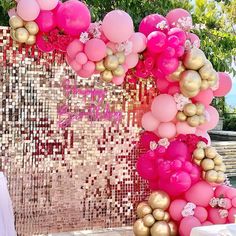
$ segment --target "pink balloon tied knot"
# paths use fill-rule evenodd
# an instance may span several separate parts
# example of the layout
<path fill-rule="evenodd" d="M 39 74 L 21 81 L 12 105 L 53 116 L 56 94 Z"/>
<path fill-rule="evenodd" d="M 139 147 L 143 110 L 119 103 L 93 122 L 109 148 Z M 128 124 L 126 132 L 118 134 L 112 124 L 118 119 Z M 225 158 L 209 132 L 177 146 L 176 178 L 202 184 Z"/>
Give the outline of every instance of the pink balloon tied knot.
<path fill-rule="evenodd" d="M 194 203 L 188 202 L 184 208 L 181 213 L 183 217 L 194 216 L 194 213 L 196 212 L 194 212 L 196 208 L 196 205 Z"/>

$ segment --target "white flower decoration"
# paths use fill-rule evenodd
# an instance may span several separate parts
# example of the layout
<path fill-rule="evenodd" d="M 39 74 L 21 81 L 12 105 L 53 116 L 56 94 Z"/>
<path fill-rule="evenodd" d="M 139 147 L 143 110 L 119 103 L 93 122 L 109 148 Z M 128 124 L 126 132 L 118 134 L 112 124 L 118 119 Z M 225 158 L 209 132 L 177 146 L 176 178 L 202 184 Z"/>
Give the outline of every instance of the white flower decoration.
<path fill-rule="evenodd" d="M 164 139 L 160 139 L 158 142 L 159 145 L 164 147 L 167 148 L 170 144 L 169 140 L 166 138 L 162 138 Z"/>
<path fill-rule="evenodd" d="M 126 54 L 124 55 L 129 55 L 132 51 L 133 47 L 133 43 L 131 41 L 127 41 L 116 45 L 116 50 L 119 52 L 123 52 Z"/>
<path fill-rule="evenodd" d="M 178 24 L 172 24 L 179 28 L 186 30 L 190 30 L 192 27 L 192 21 L 191 17 L 183 17 L 179 19 L 177 23 Z"/>
<path fill-rule="evenodd" d="M 220 209 L 219 212 L 221 218 L 227 218 L 228 216 L 228 210 L 224 209 Z"/>
<path fill-rule="evenodd" d="M 156 141 L 151 141 L 150 144 L 150 150 L 154 151 L 158 146 L 158 143 L 154 142 Z"/>
<path fill-rule="evenodd" d="M 191 103 L 190 99 L 181 94 L 176 93 L 175 95 L 174 93 L 174 99 L 177 105 L 177 110 L 179 111 L 183 111 L 185 105 L 189 103 Z"/>
<path fill-rule="evenodd" d="M 220 198 L 217 198 L 213 197 L 210 201 L 209 205 L 214 208 L 215 207 L 218 205 L 219 199 Z"/>
<path fill-rule="evenodd" d="M 80 36 L 80 41 L 84 44 L 88 41 L 89 41 L 90 38 L 88 32 L 82 32 Z"/>
<path fill-rule="evenodd" d="M 102 21 L 97 22 L 93 23 L 92 23 L 89 28 L 89 30 L 88 30 L 91 35 L 95 38 L 100 38 L 102 33 L 101 34 L 102 28 Z"/>
<path fill-rule="evenodd" d="M 183 217 L 193 216 L 194 215 L 194 211 L 196 207 L 197 206 L 193 203 L 189 202 L 189 204 L 188 202 L 184 208 L 181 213 Z"/>
<path fill-rule="evenodd" d="M 163 30 L 167 28 L 168 28 L 167 22 L 163 20 L 164 21 L 162 21 L 157 24 L 156 23 L 156 28 L 159 29 Z"/>
<path fill-rule="evenodd" d="M 222 208 L 226 208 L 227 204 L 226 200 L 222 198 L 220 200 L 219 198 L 218 205 L 218 206 Z"/>

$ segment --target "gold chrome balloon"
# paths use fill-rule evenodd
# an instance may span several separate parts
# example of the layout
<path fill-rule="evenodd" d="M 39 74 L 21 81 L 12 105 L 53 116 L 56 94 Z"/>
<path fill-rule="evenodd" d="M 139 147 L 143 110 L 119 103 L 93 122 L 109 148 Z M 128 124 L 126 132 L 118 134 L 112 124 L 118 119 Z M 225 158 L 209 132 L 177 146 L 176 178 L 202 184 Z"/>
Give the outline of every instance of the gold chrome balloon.
<path fill-rule="evenodd" d="M 117 56 L 118 60 L 118 61 L 120 65 L 125 63 L 125 58 L 126 60 L 125 54 L 123 52 L 119 52 L 115 54 Z"/>
<path fill-rule="evenodd" d="M 199 73 L 193 70 L 186 70 L 188 71 L 184 71 L 181 75 L 180 86 L 187 90 L 188 91 L 193 92 L 200 89 L 201 83 L 201 77 L 200 77 Z"/>
<path fill-rule="evenodd" d="M 190 98 L 194 97 L 200 92 L 200 88 L 196 90 L 191 92 L 180 86 L 181 93 L 186 97 Z"/>
<path fill-rule="evenodd" d="M 197 147 L 200 148 L 206 148 L 207 146 L 207 144 L 205 142 L 201 141 L 199 143 L 198 141 Z"/>
<path fill-rule="evenodd" d="M 199 103 L 197 103 L 196 105 L 195 103 L 197 111 L 196 112 L 197 115 L 203 115 L 205 110 L 205 106 L 203 104 Z"/>
<path fill-rule="evenodd" d="M 114 70 L 112 71 L 113 75 L 119 77 L 124 75 L 125 71 L 122 65 L 118 65 L 118 67 Z"/>
<path fill-rule="evenodd" d="M 193 159 L 194 163 L 198 165 L 199 167 L 201 164 L 201 160 L 194 159 L 194 161 Z"/>
<path fill-rule="evenodd" d="M 103 81 L 107 82 L 111 82 L 113 78 L 112 72 L 107 70 L 103 71 L 105 72 L 102 72 L 101 77 Z"/>
<path fill-rule="evenodd" d="M 209 182 L 216 182 L 218 177 L 218 175 L 216 171 L 214 170 L 210 170 L 206 172 L 205 179 Z"/>
<path fill-rule="evenodd" d="M 206 123 L 206 119 L 204 115 L 200 115 L 202 116 L 199 116 L 199 124 L 201 125 L 205 123 Z"/>
<path fill-rule="evenodd" d="M 170 220 L 170 214 L 167 212 L 165 212 L 164 219 L 163 220 L 167 222 L 171 221 Z"/>
<path fill-rule="evenodd" d="M 112 49 L 108 47 L 106 50 L 106 54 L 109 56 L 113 55 L 113 50 Z"/>
<path fill-rule="evenodd" d="M 13 29 L 10 30 L 10 35 L 13 40 L 16 41 L 17 41 L 16 37 L 15 36 L 15 30 Z"/>
<path fill-rule="evenodd" d="M 184 67 L 182 62 L 179 62 L 179 66 L 175 72 L 171 74 L 167 77 L 169 79 L 167 80 L 175 81 L 179 81 L 180 79 L 180 77 L 181 73 L 185 71 L 185 67 Z"/>
<path fill-rule="evenodd" d="M 178 112 L 176 117 L 179 121 L 183 121 L 182 122 L 187 120 L 187 116 L 182 112 Z"/>
<path fill-rule="evenodd" d="M 20 28 L 24 26 L 24 21 L 18 16 L 15 15 L 13 16 L 9 19 L 9 25 L 14 29 Z"/>
<path fill-rule="evenodd" d="M 190 104 L 186 104 L 184 107 L 184 114 L 187 116 L 192 116 L 196 115 L 197 111 L 197 106 L 196 108 L 195 104 L 189 103 Z"/>
<path fill-rule="evenodd" d="M 28 22 L 26 22 L 25 25 L 25 27 L 27 30 L 31 35 L 35 35 L 39 32 L 39 28 L 36 22 L 32 21 Z"/>
<path fill-rule="evenodd" d="M 150 235 L 150 231 L 148 227 L 145 226 L 143 221 L 142 219 L 138 219 L 134 224 L 133 229 L 133 231 L 136 236 L 148 236 Z"/>
<path fill-rule="evenodd" d="M 216 149 L 213 147 L 208 147 L 205 149 L 205 153 L 206 157 L 212 159 L 216 157 L 217 153 Z"/>
<path fill-rule="evenodd" d="M 36 39 L 35 35 L 29 35 L 29 36 L 26 42 L 24 42 L 28 45 L 34 45 L 36 43 Z"/>
<path fill-rule="evenodd" d="M 164 210 L 168 209 L 170 203 L 170 199 L 168 195 L 165 192 L 161 191 L 156 191 L 154 192 L 149 196 L 148 203 L 151 207 L 153 209 L 160 209 Z"/>
<path fill-rule="evenodd" d="M 117 57 L 114 55 L 110 55 L 112 56 L 107 56 L 105 59 L 104 64 L 107 70 L 114 70 L 119 66 L 119 62 Z"/>
<path fill-rule="evenodd" d="M 204 65 L 199 71 L 199 73 L 202 79 L 205 80 L 212 80 L 212 77 L 214 77 L 216 73 L 216 72 L 212 67 L 208 65 Z"/>
<path fill-rule="evenodd" d="M 213 170 L 215 166 L 214 161 L 210 159 L 204 159 L 203 161 L 202 159 L 201 166 L 203 169 L 203 170 L 208 171 L 209 170 Z"/>
<path fill-rule="evenodd" d="M 219 171 L 217 174 L 218 174 L 218 176 L 216 182 L 219 183 L 223 183 L 225 180 L 225 176 L 224 172 Z"/>
<path fill-rule="evenodd" d="M 151 231 L 151 235 L 154 236 L 170 236 L 171 231 L 169 226 L 167 222 L 163 221 L 159 221 L 157 222 L 152 226 Z"/>
<path fill-rule="evenodd" d="M 193 157 L 198 160 L 200 160 L 204 159 L 205 155 L 205 153 L 203 149 L 202 148 L 198 148 L 196 149 L 195 149 L 193 153 Z"/>
<path fill-rule="evenodd" d="M 106 70 L 105 66 L 104 65 L 103 61 L 100 61 L 96 63 L 96 70 L 100 72 L 102 72 Z"/>
<path fill-rule="evenodd" d="M 158 221 L 162 221 L 163 220 L 165 215 L 165 211 L 161 209 L 155 209 L 153 212 L 153 214 L 154 218 Z"/>
<path fill-rule="evenodd" d="M 149 215 L 144 216 L 143 221 L 145 226 L 147 227 L 151 227 L 155 222 L 155 220 L 152 214 L 147 214 Z"/>
<path fill-rule="evenodd" d="M 195 115 L 194 116 L 188 117 L 187 122 L 191 127 L 195 127 L 199 126 L 200 123 L 199 116 Z"/>
<path fill-rule="evenodd" d="M 142 218 L 147 215 L 152 213 L 152 210 L 150 206 L 146 204 L 141 203 L 143 204 L 140 205 L 139 203 L 139 206 L 137 208 L 137 214 L 139 218 Z"/>
<path fill-rule="evenodd" d="M 28 31 L 24 28 L 18 28 L 17 30 L 16 28 L 15 36 L 16 40 L 20 43 L 24 43 L 28 40 L 29 36 L 29 35 Z"/>
<path fill-rule="evenodd" d="M 215 170 L 218 171 L 225 172 L 226 171 L 226 167 L 224 163 L 223 162 L 220 166 L 216 165 L 218 166 L 215 166 Z"/>
<path fill-rule="evenodd" d="M 205 90 L 209 88 L 210 87 L 209 82 L 208 80 L 202 80 L 200 88 L 201 90 Z"/>
<path fill-rule="evenodd" d="M 170 236 L 177 236 L 178 234 L 178 229 L 176 224 L 172 221 L 171 220 L 168 224 L 170 228 L 171 234 L 170 232 Z"/>
<path fill-rule="evenodd" d="M 218 155 L 216 155 L 216 158 L 215 156 L 214 161 L 215 165 L 221 165 L 223 163 L 223 159 L 222 156 Z"/>
<path fill-rule="evenodd" d="M 184 66 L 188 69 L 193 70 L 198 70 L 202 67 L 203 67 L 207 60 L 205 55 L 203 51 L 195 47 L 194 47 L 185 54 L 183 61 Z"/>

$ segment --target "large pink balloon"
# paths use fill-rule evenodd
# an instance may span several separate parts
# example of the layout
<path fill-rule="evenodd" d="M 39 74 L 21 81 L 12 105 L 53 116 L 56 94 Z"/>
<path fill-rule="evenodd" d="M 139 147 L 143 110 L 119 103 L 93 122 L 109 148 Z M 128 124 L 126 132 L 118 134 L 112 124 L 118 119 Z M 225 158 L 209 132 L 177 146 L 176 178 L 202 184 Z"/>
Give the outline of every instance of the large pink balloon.
<path fill-rule="evenodd" d="M 181 199 L 177 199 L 173 201 L 172 200 L 169 210 L 170 215 L 173 220 L 178 222 L 183 218 L 182 213 L 183 210 L 187 203 L 185 200 Z"/>
<path fill-rule="evenodd" d="M 202 223 L 207 220 L 208 214 L 207 210 L 203 207 L 197 206 L 195 210 L 194 211 L 194 216 Z"/>
<path fill-rule="evenodd" d="M 90 12 L 86 5 L 83 3 L 79 1 L 75 0 L 70 0 L 65 2 L 61 5 L 57 11 L 56 16 L 58 27 L 63 30 L 68 34 L 71 35 L 76 36 L 81 34 L 79 33 L 86 31 L 91 23 L 91 19 Z"/>
<path fill-rule="evenodd" d="M 39 5 L 41 10 L 54 10 L 52 9 L 56 8 L 57 4 L 58 4 L 59 0 L 37 0 L 37 1 Z"/>
<path fill-rule="evenodd" d="M 154 54 L 159 53 L 165 50 L 167 43 L 167 38 L 165 33 L 159 31 L 155 31 L 148 35 L 147 40 L 147 47 L 150 52 Z"/>
<path fill-rule="evenodd" d="M 145 35 L 139 32 L 136 32 L 135 34 L 134 32 L 129 40 L 131 43 L 132 41 L 132 52 L 135 53 L 139 53 L 145 50 L 147 42 L 147 39 Z"/>
<path fill-rule="evenodd" d="M 175 117 L 177 113 L 177 107 L 176 103 L 174 99 L 171 95 L 165 94 L 161 94 L 154 99 L 151 106 L 151 110 L 153 114 L 159 121 L 163 122 L 167 122 L 172 121 Z M 166 109 L 163 109 L 164 108 Z"/>
<path fill-rule="evenodd" d="M 227 73 L 223 72 L 218 72 L 219 80 L 219 87 L 218 89 L 214 91 L 214 96 L 218 97 L 222 97 L 226 95 L 228 93 L 229 93 L 232 88 L 232 82 L 231 78 Z"/>
<path fill-rule="evenodd" d="M 68 45 L 67 50 L 67 52 L 68 56 L 72 59 L 74 59 L 78 53 L 83 51 L 84 46 L 80 41 L 79 39 L 75 39 Z"/>
<path fill-rule="evenodd" d="M 179 230 L 180 236 L 190 236 L 191 231 L 194 227 L 198 227 L 201 226 L 201 222 L 195 217 L 193 216 L 189 216 L 187 217 L 182 219 L 180 223 Z"/>
<path fill-rule="evenodd" d="M 85 45 L 85 53 L 87 56 L 89 60 L 97 62 L 98 61 L 102 60 L 106 55 L 106 45 L 102 40 L 94 38 L 94 39 L 89 40 Z"/>
<path fill-rule="evenodd" d="M 139 31 L 145 35 L 147 36 L 152 32 L 158 30 L 162 30 L 168 31 L 169 27 L 168 23 L 165 17 L 162 16 L 158 14 L 153 14 L 146 16 L 141 22 L 139 27 Z M 163 28 L 163 29 L 161 27 L 157 28 L 157 25 L 161 22 L 165 24 Z"/>
<path fill-rule="evenodd" d="M 208 219 L 214 224 L 225 224 L 227 219 L 228 218 L 222 218 L 220 215 L 219 209 L 215 208 L 211 208 L 210 210 L 209 208 L 208 215 L 209 213 Z"/>
<path fill-rule="evenodd" d="M 196 132 L 196 127 L 192 127 L 187 124 L 187 122 L 177 122 L 176 127 L 178 135 L 179 134 L 195 134 Z"/>
<path fill-rule="evenodd" d="M 208 206 L 211 199 L 214 195 L 214 191 L 211 185 L 204 181 L 200 181 L 191 187 L 185 194 L 185 199 L 188 201 L 200 206 L 206 207 Z"/>
<path fill-rule="evenodd" d="M 200 91 L 197 96 L 193 97 L 193 101 L 202 103 L 203 104 L 206 106 L 209 106 L 207 105 L 211 104 L 212 101 L 214 96 L 213 94 L 213 90 L 210 88 L 208 88 L 208 89 Z"/>
<path fill-rule="evenodd" d="M 206 115 L 207 122 L 204 124 L 200 126 L 199 125 L 199 129 L 206 131 L 206 130 L 210 130 L 214 129 L 217 125 L 219 121 L 219 114 L 217 110 L 213 107 L 212 106 L 208 106 L 205 111 Z"/>
<path fill-rule="evenodd" d="M 55 28 L 56 26 L 56 21 L 55 14 L 51 11 L 40 11 L 40 13 L 36 20 L 35 21 L 38 25 L 40 31 L 44 32 L 48 32 Z"/>
<path fill-rule="evenodd" d="M 135 67 L 138 63 L 139 59 L 139 57 L 137 53 L 133 53 L 131 54 L 126 57 L 125 64 L 127 67 L 128 68 L 130 69 Z"/>
<path fill-rule="evenodd" d="M 161 138 L 165 138 L 170 139 L 174 138 L 176 134 L 176 126 L 171 122 L 167 122 L 165 123 L 161 123 L 158 128 L 158 133 Z"/>
<path fill-rule="evenodd" d="M 31 21 L 35 20 L 38 16 L 40 12 L 40 8 L 36 0 L 20 0 L 17 5 L 17 13 L 23 20 L 27 21 Z"/>
<path fill-rule="evenodd" d="M 187 37 L 186 34 L 187 33 L 183 30 L 179 28 L 172 28 L 168 33 L 169 36 L 175 36 L 179 39 L 179 43 L 182 45 L 184 45 Z"/>
<path fill-rule="evenodd" d="M 150 131 L 155 131 L 158 127 L 160 123 L 153 115 L 151 112 L 148 112 L 144 114 L 142 118 L 142 126 L 145 130 Z"/>
<path fill-rule="evenodd" d="M 107 13 L 103 20 L 102 27 L 104 34 L 110 41 L 117 43 L 125 42 L 126 41 L 130 38 L 134 31 L 134 27 L 132 18 L 129 15 L 129 14 L 121 10 L 114 10 L 108 13 Z"/>
<path fill-rule="evenodd" d="M 162 55 L 161 55 L 158 60 L 158 68 L 166 75 L 172 74 L 172 73 L 176 71 L 179 65 L 179 62 L 177 58 L 171 57 L 173 58 L 168 58 Z"/>
<path fill-rule="evenodd" d="M 226 196 L 227 189 L 228 190 L 231 188 L 228 186 L 224 185 L 220 185 L 216 187 L 215 192 L 215 197 L 218 198 L 221 196 L 227 197 Z"/>

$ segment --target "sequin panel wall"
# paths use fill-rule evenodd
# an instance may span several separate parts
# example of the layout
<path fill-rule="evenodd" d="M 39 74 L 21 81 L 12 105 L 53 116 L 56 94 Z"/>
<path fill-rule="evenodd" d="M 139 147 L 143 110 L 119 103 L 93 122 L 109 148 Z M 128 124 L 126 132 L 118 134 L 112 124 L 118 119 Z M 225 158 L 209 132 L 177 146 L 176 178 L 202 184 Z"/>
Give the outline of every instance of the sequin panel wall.
<path fill-rule="evenodd" d="M 137 203 L 146 196 L 145 184 L 140 180 L 135 171 L 135 163 L 140 151 L 136 146 L 140 131 L 138 124 L 142 112 L 147 108 L 153 94 L 151 82 L 140 82 L 136 85 L 126 83 L 123 87 L 117 87 L 103 83 L 97 78 L 84 79 L 76 77 L 72 70 L 66 65 L 63 55 L 59 53 L 43 54 L 34 48 L 19 47 L 11 41 L 8 28 L 0 28 L 0 48 L 1 72 L 0 99 L 1 103 L 0 118 L 1 165 L 8 179 L 10 193 L 13 201 L 15 214 L 17 231 L 20 236 L 44 235 L 48 233 L 86 229 L 128 226 L 132 224 L 135 218 L 134 209 Z M 98 89 L 106 91 L 105 101 L 111 105 L 111 109 L 122 112 L 122 121 L 118 126 L 110 121 L 90 121 L 86 118 L 73 123 L 70 127 L 63 129 L 58 128 L 58 119 L 57 110 L 59 105 L 65 103 L 73 109 L 76 105 L 88 102 L 77 96 L 66 97 L 61 86 L 61 81 L 66 77 L 81 89 Z"/>

